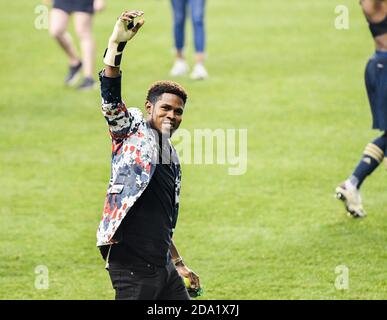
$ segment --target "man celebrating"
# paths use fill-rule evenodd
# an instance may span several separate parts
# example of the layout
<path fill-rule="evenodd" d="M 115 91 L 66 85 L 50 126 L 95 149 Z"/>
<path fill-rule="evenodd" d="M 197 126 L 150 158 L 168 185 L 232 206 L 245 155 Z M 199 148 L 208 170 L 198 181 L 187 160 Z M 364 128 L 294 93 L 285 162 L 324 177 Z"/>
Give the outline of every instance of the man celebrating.
<path fill-rule="evenodd" d="M 144 24 L 143 18 L 134 25 L 134 19 L 142 17 L 143 11 L 124 11 L 115 26 L 104 56 L 105 69 L 100 73 L 102 104 L 102 111 L 108 124 L 112 142 L 111 178 L 107 192 L 102 219 L 97 232 L 97 243 L 105 260 L 117 299 L 166 300 L 181 300 L 190 299 L 182 277 L 188 278 L 192 289 L 198 289 L 200 285 L 198 276 L 185 265 L 174 244 L 172 238 L 178 215 L 181 172 L 177 154 L 170 141 L 171 136 L 181 123 L 187 96 L 185 91 L 179 84 L 169 81 L 159 81 L 152 85 L 147 94 L 145 105 L 147 119 L 145 120 L 140 110 L 136 108 L 127 109 L 121 99 L 121 78 L 120 65 L 124 48 Z"/>

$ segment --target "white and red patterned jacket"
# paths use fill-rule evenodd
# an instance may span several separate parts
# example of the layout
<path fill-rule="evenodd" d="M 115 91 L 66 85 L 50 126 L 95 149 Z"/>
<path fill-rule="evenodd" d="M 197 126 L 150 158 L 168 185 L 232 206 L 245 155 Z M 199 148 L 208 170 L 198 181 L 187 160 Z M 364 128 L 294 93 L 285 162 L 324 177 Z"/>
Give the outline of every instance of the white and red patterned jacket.
<path fill-rule="evenodd" d="M 97 246 L 109 245 L 117 242 L 114 238 L 115 233 L 126 215 L 136 201 L 147 187 L 155 170 L 158 159 L 158 137 L 156 131 L 152 129 L 145 120 L 141 111 L 137 108 L 127 108 L 121 100 L 120 88 L 121 84 L 121 77 L 113 79 L 105 78 L 101 72 L 100 77 L 101 82 L 102 112 L 109 126 L 110 134 L 112 138 L 112 154 L 110 182 L 108 187 L 101 221 L 97 231 Z M 177 175 L 175 181 L 175 203 L 176 217 L 179 209 L 179 198 L 181 183 L 181 170 L 177 154 L 169 139 L 172 152 L 171 158 L 177 169 Z"/>

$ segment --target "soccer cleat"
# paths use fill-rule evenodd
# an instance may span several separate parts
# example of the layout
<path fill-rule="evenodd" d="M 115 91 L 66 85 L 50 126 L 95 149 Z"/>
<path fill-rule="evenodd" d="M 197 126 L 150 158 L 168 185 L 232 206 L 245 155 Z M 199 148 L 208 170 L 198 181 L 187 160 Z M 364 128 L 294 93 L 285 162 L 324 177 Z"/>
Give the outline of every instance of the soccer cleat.
<path fill-rule="evenodd" d="M 203 64 L 199 63 L 197 63 L 194 67 L 194 68 L 190 76 L 191 79 L 196 80 L 202 80 L 208 78 L 208 73 Z"/>
<path fill-rule="evenodd" d="M 185 60 L 181 59 L 177 59 L 174 64 L 170 72 L 170 75 L 176 77 L 185 75 L 189 71 L 189 67 Z"/>
<path fill-rule="evenodd" d="M 93 89 L 97 86 L 94 85 L 96 84 L 94 80 L 91 78 L 86 77 L 83 81 L 77 88 L 79 90 L 84 90 Z"/>
<path fill-rule="evenodd" d="M 366 216 L 366 213 L 363 208 L 360 193 L 358 189 L 349 181 L 347 180 L 336 188 L 335 193 L 336 191 L 336 198 L 344 202 L 344 204 L 349 216 L 356 218 L 361 218 Z"/>
<path fill-rule="evenodd" d="M 71 86 L 75 84 L 78 80 L 80 75 L 80 72 L 82 67 L 82 63 L 80 61 L 79 64 L 75 66 L 70 66 L 69 69 L 68 73 L 65 79 L 65 84 L 69 86 Z"/>

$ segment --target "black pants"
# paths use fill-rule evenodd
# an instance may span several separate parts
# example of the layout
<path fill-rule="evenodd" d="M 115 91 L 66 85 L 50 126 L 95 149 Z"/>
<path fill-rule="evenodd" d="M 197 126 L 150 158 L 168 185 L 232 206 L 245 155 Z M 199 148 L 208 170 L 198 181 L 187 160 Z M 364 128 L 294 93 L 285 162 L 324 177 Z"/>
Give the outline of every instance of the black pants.
<path fill-rule="evenodd" d="M 116 293 L 115 300 L 191 300 L 182 279 L 171 261 L 166 267 L 158 267 L 145 263 L 138 263 L 124 264 L 115 262 L 111 262 L 108 269 L 111 280 Z"/>

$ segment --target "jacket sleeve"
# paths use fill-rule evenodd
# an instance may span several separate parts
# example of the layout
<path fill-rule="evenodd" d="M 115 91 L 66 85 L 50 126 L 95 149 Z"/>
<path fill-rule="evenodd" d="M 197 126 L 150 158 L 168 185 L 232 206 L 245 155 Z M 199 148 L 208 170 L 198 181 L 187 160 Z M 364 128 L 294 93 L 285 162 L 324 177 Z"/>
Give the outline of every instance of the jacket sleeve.
<path fill-rule="evenodd" d="M 133 116 L 131 116 L 121 98 L 121 75 L 116 78 L 109 78 L 104 76 L 104 71 L 101 71 L 99 75 L 100 82 L 101 86 L 102 108 L 102 112 L 108 124 L 111 137 L 116 140 L 124 139 L 128 134 L 130 130 L 133 120 Z"/>

